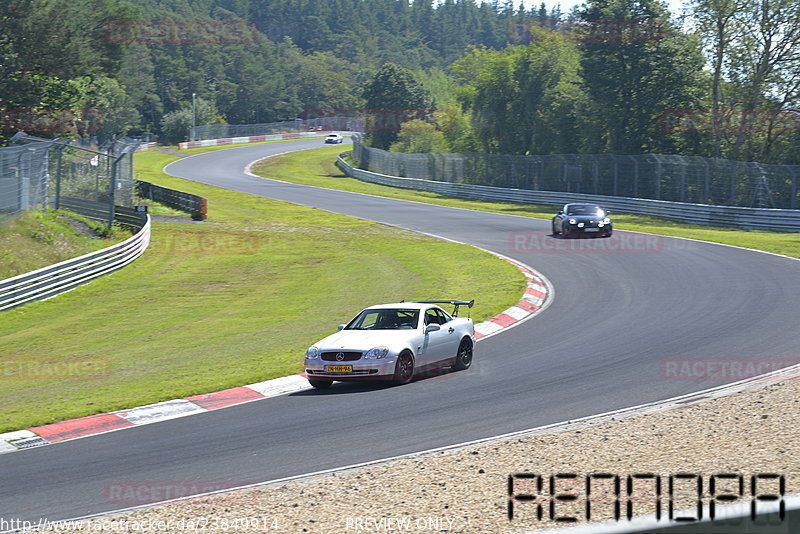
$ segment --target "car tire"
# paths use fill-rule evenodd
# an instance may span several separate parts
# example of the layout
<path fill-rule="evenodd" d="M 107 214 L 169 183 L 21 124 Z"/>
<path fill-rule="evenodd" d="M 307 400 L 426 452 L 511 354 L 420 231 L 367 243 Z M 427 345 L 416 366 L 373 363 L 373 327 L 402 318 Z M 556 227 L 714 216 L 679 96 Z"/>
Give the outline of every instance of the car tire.
<path fill-rule="evenodd" d="M 398 357 L 395 368 L 393 383 L 397 385 L 401 385 L 409 383 L 412 379 L 414 374 L 414 363 L 413 356 L 408 352 L 403 352 Z"/>
<path fill-rule="evenodd" d="M 330 380 L 309 380 L 310 385 L 315 388 L 318 389 L 326 389 L 330 387 L 334 381 Z"/>
<path fill-rule="evenodd" d="M 609 232 L 605 233 L 604 237 L 611 237 L 613 231 L 607 231 Z"/>
<path fill-rule="evenodd" d="M 560 234 L 556 231 L 556 226 L 554 221 L 553 220 L 552 227 L 552 235 L 556 237 Z"/>
<path fill-rule="evenodd" d="M 473 345 L 470 339 L 464 338 L 461 342 L 457 353 L 455 363 L 453 367 L 457 371 L 467 370 L 471 365 L 473 357 Z"/>

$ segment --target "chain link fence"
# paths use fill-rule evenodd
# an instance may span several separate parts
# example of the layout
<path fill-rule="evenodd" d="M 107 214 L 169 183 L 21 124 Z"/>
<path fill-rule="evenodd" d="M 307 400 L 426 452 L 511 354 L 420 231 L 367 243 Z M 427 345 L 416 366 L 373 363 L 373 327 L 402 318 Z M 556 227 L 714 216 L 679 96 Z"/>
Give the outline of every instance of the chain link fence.
<path fill-rule="evenodd" d="M 31 209 L 40 208 L 44 210 L 47 206 L 49 179 L 49 161 L 50 149 L 53 143 L 49 142 L 35 145 L 0 148 L 0 221 L 6 220 L 10 216 Z"/>
<path fill-rule="evenodd" d="M 800 165 L 776 165 L 692 156 L 649 154 L 635 155 L 587 154 L 525 156 L 476 153 L 456 154 L 429 153 L 413 154 L 390 152 L 365 146 L 359 137 L 353 136 L 353 158 L 361 169 L 387 175 L 431 180 L 519 189 L 615 196 L 712 205 L 766 208 L 796 209 L 798 204 L 798 177 Z"/>
<path fill-rule="evenodd" d="M 337 131 L 363 131 L 363 119 L 358 117 L 335 116 L 337 117 L 299 118 L 294 120 L 259 124 L 213 124 L 196 126 L 190 130 L 190 140 L 214 139 L 290 133 L 312 130 Z"/>
<path fill-rule="evenodd" d="M 68 142 L 38 138 L 19 131 L 11 140 L 9 147 L 0 148 L 0 215 L 10 215 L 30 209 L 44 210 L 66 208 L 96 219 L 113 222 L 117 208 L 132 208 L 135 186 L 133 172 L 133 153 L 139 142 L 128 139 L 117 140 L 105 146 L 94 146 L 79 140 Z"/>

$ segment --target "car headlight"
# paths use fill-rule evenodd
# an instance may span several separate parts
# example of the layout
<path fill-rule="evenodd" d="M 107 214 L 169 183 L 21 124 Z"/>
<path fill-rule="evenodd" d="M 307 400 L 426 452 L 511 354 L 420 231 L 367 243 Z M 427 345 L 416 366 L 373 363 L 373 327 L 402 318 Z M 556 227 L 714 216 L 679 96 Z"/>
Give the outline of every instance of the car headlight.
<path fill-rule="evenodd" d="M 572 218 L 568 220 L 568 222 L 573 225 L 577 223 L 576 219 Z"/>
<path fill-rule="evenodd" d="M 584 223 L 582 221 L 580 224 L 579 222 L 577 226 L 580 228 L 583 228 L 584 227 Z"/>
<path fill-rule="evenodd" d="M 366 352 L 364 356 L 365 359 L 378 359 L 386 357 L 389 351 L 388 347 L 382 346 L 373 348 Z"/>
<path fill-rule="evenodd" d="M 311 359 L 315 359 L 319 358 L 319 350 L 317 347 L 311 346 L 313 347 L 308 348 L 306 352 L 306 358 Z"/>
<path fill-rule="evenodd" d="M 606 224 L 610 224 L 611 222 L 610 218 L 607 217 L 603 219 L 603 223 Z"/>

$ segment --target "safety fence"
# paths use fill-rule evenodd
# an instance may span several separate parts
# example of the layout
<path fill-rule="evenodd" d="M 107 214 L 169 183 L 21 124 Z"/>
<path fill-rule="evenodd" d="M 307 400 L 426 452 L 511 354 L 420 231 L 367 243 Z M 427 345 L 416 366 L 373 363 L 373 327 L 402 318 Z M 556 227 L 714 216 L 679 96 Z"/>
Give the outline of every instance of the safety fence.
<path fill-rule="evenodd" d="M 191 194 L 163 187 L 148 182 L 136 180 L 136 186 L 137 194 L 141 198 L 161 203 L 178 210 L 190 213 L 195 220 L 205 220 L 207 217 L 207 199 Z"/>
<path fill-rule="evenodd" d="M 54 142 L 44 142 L 34 145 L 0 148 L 0 218 L 20 213 L 26 210 L 46 206 L 50 184 L 48 171 L 50 161 L 49 156 Z"/>
<path fill-rule="evenodd" d="M 33 301 L 46 299 L 70 290 L 93 279 L 123 267 L 142 255 L 150 243 L 150 217 L 144 214 L 140 216 L 141 227 L 135 235 L 128 239 L 104 249 L 37 270 L 0 281 L 0 312 Z"/>
<path fill-rule="evenodd" d="M 359 168 L 386 175 L 446 182 L 539 191 L 547 191 L 659 200 L 672 202 L 765 208 L 797 209 L 799 165 L 775 165 L 692 156 L 653 154 L 628 155 L 596 154 L 543 155 L 533 156 L 474 153 L 458 154 L 433 153 L 409 154 L 386 151 L 366 146 L 357 135 L 354 140 L 353 156 Z"/>
<path fill-rule="evenodd" d="M 269 123 L 251 124 L 213 124 L 196 126 L 190 129 L 190 139 L 192 140 L 255 136 L 288 133 L 297 133 L 305 131 L 363 131 L 364 120 L 360 117 L 338 116 L 325 116 L 316 118 L 299 118 L 292 120 Z"/>
<path fill-rule="evenodd" d="M 569 202 L 589 202 L 598 204 L 613 212 L 627 213 L 660 217 L 689 223 L 752 229 L 764 229 L 794 232 L 800 232 L 800 210 L 766 209 L 684 203 L 646 199 L 551 191 L 541 191 L 439 181 L 386 175 L 355 168 L 345 161 L 340 154 L 336 165 L 349 176 L 368 182 L 394 187 L 435 193 L 453 197 L 559 206 Z"/>
<path fill-rule="evenodd" d="M 125 208 L 132 208 L 134 195 L 133 160 L 132 155 L 139 143 L 128 138 L 99 147 L 78 140 L 64 141 L 43 139 L 18 132 L 11 140 L 11 146 L 0 149 L 0 215 L 9 215 L 31 209 L 58 209 L 79 205 L 85 209 L 81 213 L 106 222 L 110 225 Z"/>

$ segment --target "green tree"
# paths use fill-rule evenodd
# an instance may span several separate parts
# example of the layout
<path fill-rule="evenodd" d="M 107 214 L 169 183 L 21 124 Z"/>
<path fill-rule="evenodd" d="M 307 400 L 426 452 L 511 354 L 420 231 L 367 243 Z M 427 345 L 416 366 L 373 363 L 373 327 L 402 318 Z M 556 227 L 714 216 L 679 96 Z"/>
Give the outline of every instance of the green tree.
<path fill-rule="evenodd" d="M 704 60 L 699 42 L 683 33 L 671 22 L 663 4 L 654 0 L 589 0 L 580 16 L 589 33 L 580 34 L 582 57 L 581 64 L 585 89 L 593 101 L 593 120 L 597 125 L 598 150 L 624 154 L 633 154 L 663 150 L 669 145 L 670 140 L 660 128 L 659 119 L 662 112 L 678 109 L 696 109 L 704 92 L 701 70 Z"/>
<path fill-rule="evenodd" d="M 390 150 L 394 152 L 417 153 L 425 153 L 448 152 L 448 145 L 443 133 L 437 129 L 436 125 L 422 120 L 415 119 L 403 123 L 400 131 L 395 142 L 391 145 Z"/>
<path fill-rule="evenodd" d="M 192 123 L 192 109 L 190 103 L 179 110 L 171 112 L 165 115 L 161 122 L 161 135 L 158 141 L 173 144 L 187 140 Z M 219 116 L 215 106 L 212 102 L 201 98 L 197 98 L 196 103 L 196 125 L 219 123 L 223 122 Z"/>
<path fill-rule="evenodd" d="M 416 119 L 427 116 L 431 111 L 433 103 L 429 93 L 417 82 L 409 71 L 395 64 L 388 63 L 381 67 L 363 89 L 362 96 L 370 115 L 368 119 L 369 142 L 375 147 L 387 150 L 396 139 L 402 123 L 412 119 Z"/>
<path fill-rule="evenodd" d="M 563 39 L 551 29 L 531 27 L 535 37 L 530 45 L 511 47 L 501 52 L 477 47 L 464 58 L 453 65 L 452 69 L 460 81 L 459 98 L 465 110 L 469 111 L 475 140 L 482 151 L 497 153 L 526 154 L 541 154 L 578 151 L 581 146 L 581 125 L 586 99 L 580 84 L 578 48 L 572 43 Z"/>

